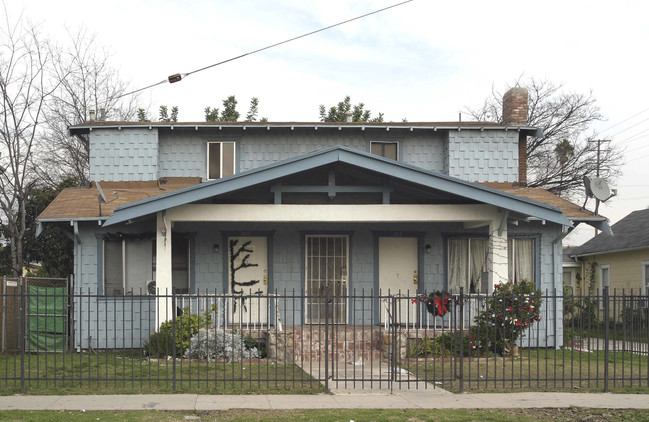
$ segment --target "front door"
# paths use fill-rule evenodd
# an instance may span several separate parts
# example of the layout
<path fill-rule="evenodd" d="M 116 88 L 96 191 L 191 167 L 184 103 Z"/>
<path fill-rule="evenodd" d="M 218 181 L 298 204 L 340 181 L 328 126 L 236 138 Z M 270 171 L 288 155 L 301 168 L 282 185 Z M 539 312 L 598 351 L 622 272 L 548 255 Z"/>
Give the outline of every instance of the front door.
<path fill-rule="evenodd" d="M 314 324 L 322 323 L 326 321 L 336 323 L 346 323 L 347 317 L 348 259 L 348 235 L 310 235 L 306 238 L 305 253 L 306 306 L 306 322 Z"/>
<path fill-rule="evenodd" d="M 381 322 L 387 322 L 399 324 L 413 323 L 417 321 L 417 306 L 412 304 L 411 299 L 416 298 L 418 283 L 418 241 L 416 237 L 379 237 L 379 288 L 383 297 L 381 301 Z M 388 295 L 397 296 L 396 309 L 392 309 L 395 303 L 388 299 Z"/>
<path fill-rule="evenodd" d="M 268 272 L 267 237 L 260 237 L 238 236 L 228 238 L 228 274 L 229 294 L 233 295 L 228 304 L 230 321 L 235 325 L 246 326 L 252 326 L 268 323 L 268 305 L 267 301 L 268 283 Z"/>

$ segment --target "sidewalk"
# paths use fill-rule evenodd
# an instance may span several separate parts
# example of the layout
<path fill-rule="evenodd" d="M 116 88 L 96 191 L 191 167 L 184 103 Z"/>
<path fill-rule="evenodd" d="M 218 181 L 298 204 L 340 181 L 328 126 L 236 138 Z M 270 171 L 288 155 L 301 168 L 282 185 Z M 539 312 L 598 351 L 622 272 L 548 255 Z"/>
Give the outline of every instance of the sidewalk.
<path fill-rule="evenodd" d="M 585 393 L 506 393 L 452 394 L 440 389 L 423 391 L 401 391 L 391 394 L 384 392 L 377 393 L 363 392 L 311 395 L 207 395 L 185 394 L 119 395 L 20 396 L 0 396 L 0 410 L 135 410 L 200 411 L 238 409 L 348 409 L 371 408 L 396 409 L 529 408 L 557 408 L 576 407 L 621 409 L 625 408 L 640 409 L 649 409 L 648 395 L 636 394 Z"/>

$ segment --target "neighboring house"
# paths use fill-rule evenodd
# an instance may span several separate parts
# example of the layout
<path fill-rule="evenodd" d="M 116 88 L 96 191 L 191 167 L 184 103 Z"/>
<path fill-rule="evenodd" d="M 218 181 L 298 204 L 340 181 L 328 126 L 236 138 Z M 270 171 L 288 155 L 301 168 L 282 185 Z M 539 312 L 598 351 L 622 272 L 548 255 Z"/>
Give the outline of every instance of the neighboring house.
<path fill-rule="evenodd" d="M 562 253 L 563 281 L 563 285 L 564 293 L 569 294 L 580 294 L 582 285 L 582 266 L 580 262 L 572 256 L 572 250 L 575 248 L 565 247 Z"/>
<path fill-rule="evenodd" d="M 648 294 L 649 282 L 649 209 L 633 211 L 611 227 L 614 234 L 601 233 L 580 246 L 570 249 L 570 254 L 580 262 L 586 290 L 591 278 L 600 295 L 604 286 L 608 286 L 612 295 L 614 291 L 618 294 Z"/>
<path fill-rule="evenodd" d="M 330 293 L 338 297 L 332 317 L 335 323 L 350 323 L 353 303 L 341 297 L 346 294 L 404 292 L 414 295 L 441 289 L 469 293 L 491 292 L 495 284 L 508 280 L 532 279 L 545 293 L 562 292 L 561 241 L 574 225 L 584 222 L 607 231 L 608 221 L 539 188 L 526 188 L 526 139 L 538 130 L 527 125 L 527 91 L 517 87 L 504 95 L 505 124 L 478 122 L 432 123 L 279 123 L 235 122 L 186 123 L 90 122 L 70 127 L 70 135 L 90 134 L 90 167 L 92 187 L 65 189 L 39 217 L 40 223 L 70 221 L 75 237 L 75 291 L 91 294 L 83 305 L 95 314 L 76 334 L 76 342 L 85 348 L 92 337 L 93 347 L 116 347 L 97 321 L 97 315 L 157 314 L 155 304 L 138 298 L 127 311 L 125 301 L 113 301 L 112 297 L 140 293 L 152 279 L 160 292 L 189 293 L 285 292 L 304 296 L 304 300 L 278 304 L 285 325 L 323 322 L 325 306 L 315 297 Z M 362 308 L 366 321 L 383 322 L 379 305 Z M 543 338 L 549 345 L 562 343 L 561 323 Z M 548 302 L 545 314 L 561 317 L 561 311 Z M 157 324 L 165 317 L 158 302 Z M 148 338 L 147 328 L 134 336 Z"/>

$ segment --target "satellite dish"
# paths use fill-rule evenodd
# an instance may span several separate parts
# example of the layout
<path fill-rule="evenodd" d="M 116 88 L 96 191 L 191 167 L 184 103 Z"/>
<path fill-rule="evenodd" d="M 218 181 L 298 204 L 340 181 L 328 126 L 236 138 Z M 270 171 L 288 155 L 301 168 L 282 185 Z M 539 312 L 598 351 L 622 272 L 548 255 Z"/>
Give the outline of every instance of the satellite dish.
<path fill-rule="evenodd" d="M 590 179 L 590 189 L 594 197 L 599 200 L 603 202 L 607 201 L 611 196 L 611 192 L 607 182 L 603 178 L 594 177 Z"/>

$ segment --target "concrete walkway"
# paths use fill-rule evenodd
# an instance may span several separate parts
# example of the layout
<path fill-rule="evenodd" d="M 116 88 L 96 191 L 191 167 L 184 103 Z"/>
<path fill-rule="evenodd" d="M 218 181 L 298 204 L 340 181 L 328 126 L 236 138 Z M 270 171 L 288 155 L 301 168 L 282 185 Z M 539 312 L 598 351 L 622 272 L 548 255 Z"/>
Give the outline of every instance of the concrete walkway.
<path fill-rule="evenodd" d="M 649 409 L 649 396 L 640 394 L 580 393 L 508 393 L 452 394 L 440 389 L 435 390 L 398 392 L 391 394 L 384 392 L 355 392 L 326 395 L 205 395 L 188 394 L 108 395 L 31 396 L 21 395 L 0 397 L 0 410 L 112 410 L 138 410 L 199 411 L 241 409 L 357 409 L 361 408 L 406 409 L 515 408 L 556 408 L 577 407 L 621 409 L 625 408 L 640 409 Z"/>

